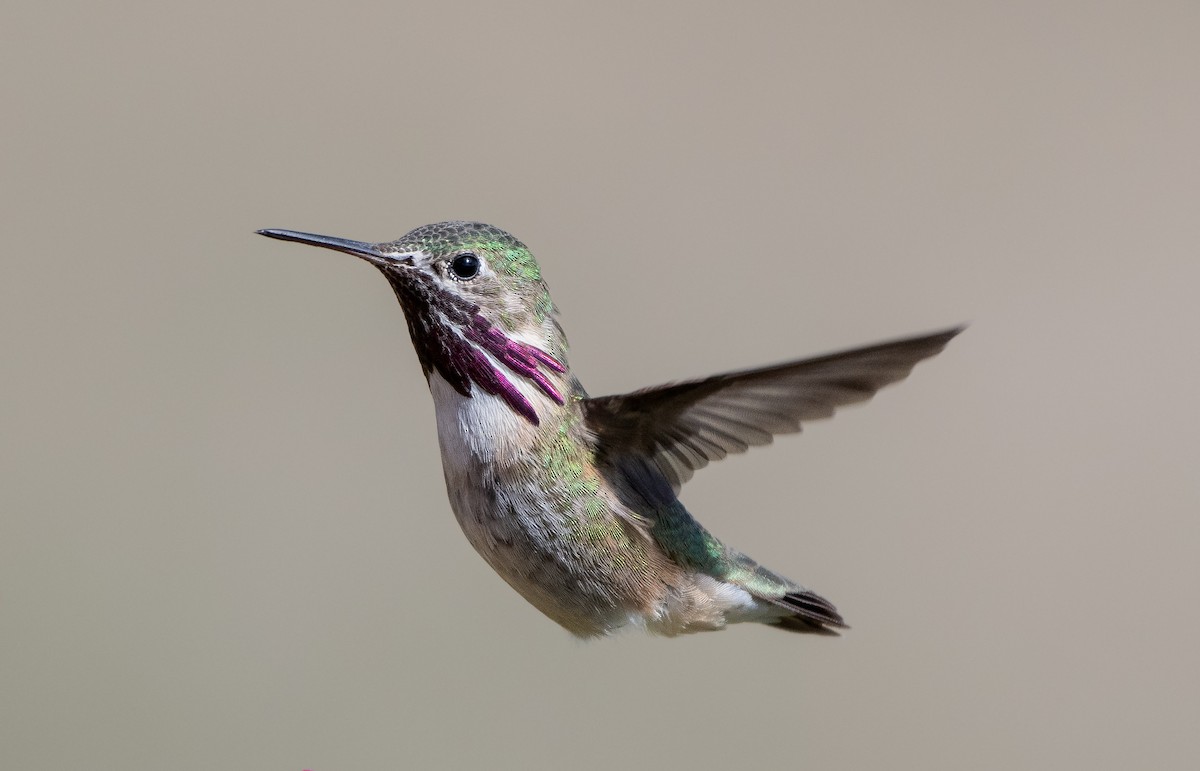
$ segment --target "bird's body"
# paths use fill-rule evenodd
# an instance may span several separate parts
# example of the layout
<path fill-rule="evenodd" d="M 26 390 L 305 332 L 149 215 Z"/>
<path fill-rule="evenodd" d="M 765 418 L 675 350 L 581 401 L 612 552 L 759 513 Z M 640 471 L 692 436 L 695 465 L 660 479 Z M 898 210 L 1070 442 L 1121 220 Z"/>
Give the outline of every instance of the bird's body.
<path fill-rule="evenodd" d="M 602 635 L 632 623 L 666 635 L 721 627 L 728 621 L 779 616 L 776 606 L 761 607 L 746 590 L 671 559 L 652 534 L 657 522 L 665 538 L 668 517 L 675 530 L 692 528 L 694 537 L 708 537 L 677 500 L 658 503 L 628 500 L 637 493 L 619 472 L 597 465 L 595 441 L 584 425 L 580 394 L 535 427 L 514 414 L 500 398 L 485 393 L 463 398 L 435 373 L 429 379 L 435 399 L 444 472 L 452 509 L 470 543 L 509 584 L 546 615 L 578 636 Z M 669 485 L 663 485 L 662 497 L 670 496 Z"/>
<path fill-rule="evenodd" d="M 481 223 L 449 222 L 419 228 L 394 242 L 375 245 L 287 231 L 260 231 L 263 235 L 324 246 L 360 256 L 380 268 L 397 293 L 434 400 L 445 480 L 452 508 L 471 545 L 519 593 L 551 619 L 581 638 L 602 635 L 632 624 L 665 635 L 723 628 L 728 622 L 759 621 L 798 631 L 829 633 L 845 624 L 829 602 L 722 544 L 692 518 L 677 497 L 679 486 L 710 460 L 770 441 L 774 433 L 799 430 L 800 421 L 830 416 L 835 406 L 865 400 L 883 385 L 903 378 L 917 361 L 938 352 L 959 329 L 799 362 L 597 399 L 589 398 L 567 365 L 566 342 L 538 266 L 526 247 L 506 232 Z"/>

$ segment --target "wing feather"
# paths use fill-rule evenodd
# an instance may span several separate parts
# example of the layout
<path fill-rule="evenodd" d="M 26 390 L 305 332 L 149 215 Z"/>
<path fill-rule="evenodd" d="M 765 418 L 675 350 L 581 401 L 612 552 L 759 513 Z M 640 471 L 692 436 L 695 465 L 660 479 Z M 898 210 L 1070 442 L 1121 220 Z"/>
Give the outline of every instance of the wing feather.
<path fill-rule="evenodd" d="M 650 459 L 666 476 L 676 492 L 698 469 L 727 455 L 772 442 L 775 434 L 799 432 L 804 422 L 831 417 L 839 407 L 867 401 L 881 388 L 905 378 L 917 363 L 940 352 L 963 328 L 956 328 L 754 370 L 735 372 L 623 394 L 588 399 L 583 403 L 587 423 L 596 436 L 601 453 L 633 453 Z"/>

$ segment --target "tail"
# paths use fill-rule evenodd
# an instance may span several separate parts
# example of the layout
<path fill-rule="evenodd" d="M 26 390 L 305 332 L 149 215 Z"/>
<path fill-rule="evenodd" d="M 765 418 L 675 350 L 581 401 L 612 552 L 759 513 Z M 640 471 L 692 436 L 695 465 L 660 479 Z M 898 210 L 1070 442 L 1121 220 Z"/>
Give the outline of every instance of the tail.
<path fill-rule="evenodd" d="M 735 568 L 724 578 L 742 587 L 758 600 L 782 610 L 779 616 L 765 622 L 789 631 L 837 636 L 837 629 L 848 628 L 842 617 L 832 603 L 821 596 L 767 569 L 745 555 L 729 550 Z"/>
<path fill-rule="evenodd" d="M 788 631 L 836 636 L 840 633 L 836 630 L 848 627 L 834 605 L 824 598 L 808 590 L 790 591 L 779 598 L 759 597 L 790 612 L 771 624 Z"/>

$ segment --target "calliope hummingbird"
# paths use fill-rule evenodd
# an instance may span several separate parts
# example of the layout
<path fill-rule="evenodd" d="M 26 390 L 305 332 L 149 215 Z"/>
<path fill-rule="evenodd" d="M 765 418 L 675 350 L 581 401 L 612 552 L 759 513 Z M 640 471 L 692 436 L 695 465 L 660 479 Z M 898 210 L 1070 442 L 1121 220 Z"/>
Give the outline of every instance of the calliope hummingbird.
<path fill-rule="evenodd" d="M 798 632 L 833 634 L 846 624 L 831 602 L 725 545 L 694 519 L 677 496 L 682 485 L 709 462 L 771 442 L 775 434 L 799 431 L 804 422 L 830 417 L 838 407 L 867 400 L 882 387 L 905 378 L 917 362 L 940 352 L 961 327 L 797 361 L 609 396 L 590 397 L 568 367 L 567 343 L 540 268 L 527 247 L 507 232 L 483 223 L 455 221 L 422 226 L 394 241 L 374 244 L 286 230 L 260 230 L 260 235 L 338 250 L 363 259 L 382 271 L 403 308 L 411 338 L 434 401 L 444 475 L 451 506 L 468 541 L 504 580 L 549 618 L 579 637 L 601 636 L 630 625 L 669 637 L 751 620 Z"/>

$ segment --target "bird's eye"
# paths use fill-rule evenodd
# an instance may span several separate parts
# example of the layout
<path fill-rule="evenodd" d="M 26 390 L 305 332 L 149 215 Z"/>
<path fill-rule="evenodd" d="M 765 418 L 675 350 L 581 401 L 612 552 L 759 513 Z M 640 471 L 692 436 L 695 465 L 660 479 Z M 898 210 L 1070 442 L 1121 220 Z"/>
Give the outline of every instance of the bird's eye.
<path fill-rule="evenodd" d="M 463 253 L 454 258 L 450 265 L 450 270 L 455 278 L 461 280 L 468 280 L 474 278 L 479 274 L 481 266 L 481 262 L 475 254 L 469 253 Z"/>

